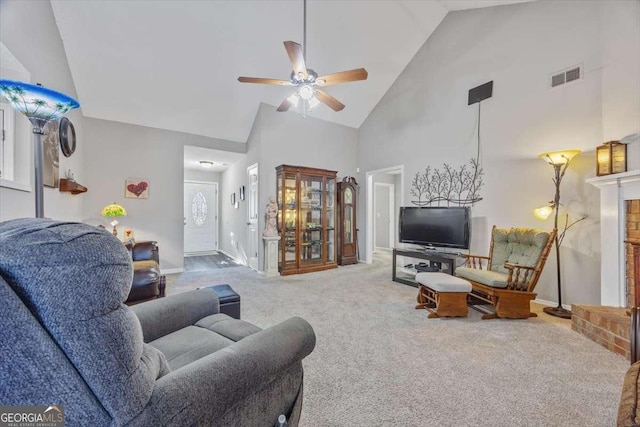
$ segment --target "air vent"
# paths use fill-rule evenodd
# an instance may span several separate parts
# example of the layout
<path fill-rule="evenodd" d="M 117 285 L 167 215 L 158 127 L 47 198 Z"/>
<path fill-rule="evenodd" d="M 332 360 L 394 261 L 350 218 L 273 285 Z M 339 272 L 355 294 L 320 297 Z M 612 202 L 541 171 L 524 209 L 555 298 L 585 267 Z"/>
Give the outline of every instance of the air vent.
<path fill-rule="evenodd" d="M 556 75 L 553 75 L 551 81 L 551 87 L 555 87 L 561 85 L 565 83 L 565 74 L 564 72 Z"/>
<path fill-rule="evenodd" d="M 553 75 L 551 76 L 550 87 L 554 88 L 561 85 L 575 81 L 580 80 L 582 76 L 581 70 L 581 66 L 577 66 Z"/>

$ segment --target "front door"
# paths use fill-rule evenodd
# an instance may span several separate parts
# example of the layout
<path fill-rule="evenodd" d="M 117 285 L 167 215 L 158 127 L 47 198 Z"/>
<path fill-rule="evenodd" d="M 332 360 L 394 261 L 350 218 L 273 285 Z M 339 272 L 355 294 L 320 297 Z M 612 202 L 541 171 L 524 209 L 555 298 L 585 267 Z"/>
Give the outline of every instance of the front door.
<path fill-rule="evenodd" d="M 247 178 L 248 187 L 246 192 L 247 194 L 247 236 L 248 240 L 247 245 L 247 254 L 249 267 L 257 271 L 259 270 L 258 265 L 259 238 L 258 225 L 259 221 L 258 194 L 258 165 L 255 164 L 247 168 Z"/>
<path fill-rule="evenodd" d="M 184 253 L 191 255 L 201 253 L 217 251 L 217 183 L 208 182 L 184 181 Z"/>

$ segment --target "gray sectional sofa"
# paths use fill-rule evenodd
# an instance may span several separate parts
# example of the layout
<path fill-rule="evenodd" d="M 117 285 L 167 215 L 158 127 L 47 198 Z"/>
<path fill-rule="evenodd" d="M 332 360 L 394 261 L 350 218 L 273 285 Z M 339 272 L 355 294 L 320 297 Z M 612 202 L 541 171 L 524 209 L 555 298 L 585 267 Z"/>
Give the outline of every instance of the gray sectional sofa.
<path fill-rule="evenodd" d="M 302 361 L 315 347 L 315 336 L 312 327 L 301 318 L 292 318 L 265 330 L 219 313 L 217 295 L 210 289 L 197 290 L 128 307 L 123 304 L 131 287 L 132 271 L 130 255 L 121 243 L 107 231 L 84 224 L 59 222 L 42 219 L 22 219 L 0 223 L 0 300 L 4 301 L 0 315 L 0 403 L 4 405 L 57 405 L 63 407 L 66 426 L 170 426 L 274 426 L 279 414 L 287 414 L 290 427 L 298 424 L 302 401 Z"/>

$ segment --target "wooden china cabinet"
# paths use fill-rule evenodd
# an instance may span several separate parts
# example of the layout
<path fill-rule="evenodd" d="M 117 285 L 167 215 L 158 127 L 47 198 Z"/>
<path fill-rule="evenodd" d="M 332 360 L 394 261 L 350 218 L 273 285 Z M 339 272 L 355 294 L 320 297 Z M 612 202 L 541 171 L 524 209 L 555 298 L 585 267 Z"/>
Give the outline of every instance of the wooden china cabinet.
<path fill-rule="evenodd" d="M 282 275 L 296 274 L 336 268 L 337 247 L 336 242 L 336 171 L 296 166 L 283 165 L 276 167 L 277 177 L 277 198 L 278 210 L 277 227 L 280 234 L 278 267 Z"/>
<path fill-rule="evenodd" d="M 339 265 L 347 265 L 358 263 L 357 254 L 357 244 L 356 221 L 357 215 L 356 206 L 358 185 L 354 177 L 345 177 L 338 185 L 337 189 L 338 193 L 338 210 L 339 214 L 338 227 L 338 255 L 337 260 Z"/>

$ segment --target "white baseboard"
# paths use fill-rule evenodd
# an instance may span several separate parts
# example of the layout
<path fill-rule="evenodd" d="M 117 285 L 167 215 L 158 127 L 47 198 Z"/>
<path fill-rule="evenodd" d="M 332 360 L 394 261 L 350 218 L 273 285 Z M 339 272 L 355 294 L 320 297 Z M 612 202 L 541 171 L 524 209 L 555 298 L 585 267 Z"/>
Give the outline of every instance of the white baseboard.
<path fill-rule="evenodd" d="M 538 299 L 536 299 L 533 301 L 542 305 L 549 306 L 557 306 L 557 302 L 550 301 L 546 300 Z M 571 305 L 563 304 L 561 306 L 567 310 L 571 310 Z"/>
<path fill-rule="evenodd" d="M 206 256 L 209 255 L 215 255 L 220 251 L 214 250 L 210 251 L 194 252 L 186 252 L 184 253 L 184 257 Z"/>
<path fill-rule="evenodd" d="M 161 269 L 161 274 L 176 274 L 184 272 L 184 268 L 174 268 L 170 269 Z"/>

